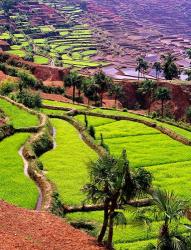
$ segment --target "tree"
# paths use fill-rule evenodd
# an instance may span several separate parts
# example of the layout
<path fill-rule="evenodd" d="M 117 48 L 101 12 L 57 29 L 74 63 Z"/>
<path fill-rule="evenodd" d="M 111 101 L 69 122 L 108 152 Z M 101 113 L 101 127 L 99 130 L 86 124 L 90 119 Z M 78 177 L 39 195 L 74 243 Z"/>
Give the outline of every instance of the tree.
<path fill-rule="evenodd" d="M 88 83 L 87 80 L 85 85 L 84 83 L 84 94 L 88 99 L 88 106 L 90 102 L 91 99 L 91 101 L 95 101 L 95 106 L 96 104 L 96 103 L 99 99 L 98 90 L 99 90 L 99 86 L 96 84 L 92 83 L 92 82 L 91 78 Z"/>
<path fill-rule="evenodd" d="M 76 82 L 76 87 L 78 90 L 78 97 L 80 101 L 81 96 L 81 92 L 83 89 L 84 77 L 80 75 L 79 75 Z"/>
<path fill-rule="evenodd" d="M 94 83 L 98 86 L 99 86 L 98 92 L 100 97 L 100 104 L 102 107 L 103 101 L 103 94 L 108 91 L 110 84 L 112 84 L 112 80 L 111 78 L 106 76 L 103 71 L 102 72 L 101 70 L 96 73 L 95 74 L 93 78 Z"/>
<path fill-rule="evenodd" d="M 79 83 L 80 81 L 81 83 L 82 76 L 80 76 L 77 72 L 73 71 L 72 71 L 64 77 L 64 86 L 67 87 L 73 87 L 73 93 L 72 98 L 74 104 L 75 101 L 75 95 L 76 89 Z"/>
<path fill-rule="evenodd" d="M 160 62 L 155 62 L 153 65 L 153 69 L 155 69 L 156 73 L 156 78 L 158 81 L 161 71 L 162 73 L 162 66 Z"/>
<path fill-rule="evenodd" d="M 138 89 L 138 93 L 143 94 L 141 95 L 147 96 L 148 100 L 148 114 L 150 114 L 151 105 L 153 101 L 156 88 L 156 83 L 154 81 L 150 80 L 146 79 L 148 80 L 143 81 L 143 82 L 139 88 Z"/>
<path fill-rule="evenodd" d="M 160 100 L 161 102 L 161 115 L 163 119 L 164 116 L 164 102 L 168 100 L 170 100 L 170 92 L 168 88 L 164 87 L 159 87 L 156 92 L 156 99 Z"/>
<path fill-rule="evenodd" d="M 119 157 L 115 157 L 109 154 L 106 154 L 98 159 L 97 161 L 91 161 L 89 164 L 90 182 L 84 186 L 84 190 L 87 194 L 87 199 L 92 201 L 95 205 L 96 204 L 100 203 L 104 205 L 104 218 L 102 228 L 98 237 L 98 242 L 102 243 L 108 227 L 107 247 L 112 250 L 113 228 L 115 222 L 123 224 L 126 224 L 126 218 L 122 212 L 118 212 L 115 210 L 122 206 L 132 199 L 137 195 L 143 192 L 147 192 L 150 188 L 152 179 L 150 174 L 146 170 L 140 169 L 133 173 L 130 168 L 128 158 L 127 160 L 126 150 L 123 150 L 121 155 Z"/>
<path fill-rule="evenodd" d="M 141 57 L 138 57 L 136 61 L 137 62 L 136 71 L 138 71 L 138 80 L 140 79 L 140 75 L 141 73 L 144 77 L 146 70 L 148 70 L 149 66 L 147 61 L 143 60 L 145 59 Z"/>
<path fill-rule="evenodd" d="M 164 61 L 163 66 L 164 75 L 166 80 L 171 80 L 175 78 L 178 78 L 179 76 L 179 71 L 177 66 L 175 62 L 176 62 L 177 58 L 173 55 L 169 53 L 166 55 L 164 55 L 161 57 L 163 60 Z"/>
<path fill-rule="evenodd" d="M 170 223 L 174 220 L 178 221 L 178 223 L 180 219 L 184 214 L 184 212 L 186 208 L 186 202 L 182 200 L 177 197 L 173 192 L 168 192 L 164 190 L 157 190 L 152 194 L 154 203 L 157 207 L 159 212 L 162 216 L 163 221 L 164 221 L 160 230 L 159 239 L 157 247 L 157 249 L 164 250 L 184 250 L 188 249 L 188 247 L 185 239 L 180 235 L 179 235 L 177 231 L 176 233 L 170 232 Z"/>
<path fill-rule="evenodd" d="M 115 102 L 115 108 L 117 105 L 117 101 L 123 94 L 123 89 L 121 85 L 117 84 L 112 84 L 109 91 L 110 96 L 114 96 Z"/>

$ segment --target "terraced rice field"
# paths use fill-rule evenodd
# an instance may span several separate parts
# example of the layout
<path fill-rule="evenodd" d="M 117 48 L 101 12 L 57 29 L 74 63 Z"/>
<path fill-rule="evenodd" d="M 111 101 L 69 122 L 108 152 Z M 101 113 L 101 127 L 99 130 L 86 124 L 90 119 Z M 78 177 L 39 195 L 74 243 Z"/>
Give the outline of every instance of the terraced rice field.
<path fill-rule="evenodd" d="M 55 119 L 51 119 L 51 123 L 56 130 L 56 147 L 55 149 L 44 154 L 40 159 L 42 162 L 47 173 L 46 174 L 49 179 L 55 183 L 62 200 L 66 204 L 75 205 L 79 205 L 85 198 L 81 191 L 82 186 L 87 180 L 88 175 L 87 172 L 86 164 L 89 160 L 94 159 L 97 157 L 96 153 L 87 146 L 82 140 L 77 130 L 71 125 L 67 122 L 62 120 Z"/>
<path fill-rule="evenodd" d="M 115 121 L 109 120 L 104 118 L 92 117 L 88 117 L 89 125 L 95 126 L 97 143 L 99 143 L 100 139 L 100 134 L 103 133 L 104 141 L 109 147 L 112 154 L 119 155 L 124 147 L 127 151 L 128 157 L 130 161 L 132 167 L 146 167 L 153 173 L 154 177 L 154 182 L 161 185 L 159 187 L 164 187 L 171 190 L 172 186 L 172 183 L 177 184 L 177 187 L 174 186 L 174 188 L 179 194 L 185 198 L 189 199 L 189 197 L 183 189 L 182 191 L 179 181 L 182 181 L 182 186 L 186 180 L 181 179 L 177 182 L 178 172 L 176 171 L 172 171 L 168 174 L 166 171 L 166 175 L 160 173 L 159 169 L 163 171 L 173 165 L 176 169 L 181 168 L 182 170 L 182 177 L 189 178 L 188 174 L 189 170 L 188 171 L 189 165 L 191 168 L 191 147 L 174 140 L 153 128 L 147 127 L 146 125 L 135 122 L 127 121 Z M 84 116 L 78 116 L 77 119 L 82 122 L 84 121 Z M 160 180 L 155 177 L 156 172 Z M 190 188 L 187 190 L 191 190 Z"/>
<path fill-rule="evenodd" d="M 191 127 L 190 129 L 189 127 L 190 131 L 188 131 L 186 130 L 173 125 L 165 123 L 166 122 L 161 122 L 154 119 L 148 118 L 150 117 L 143 116 L 128 112 L 119 111 L 96 108 L 97 109 L 92 110 L 92 112 L 97 113 L 108 115 L 126 116 L 132 118 L 137 118 L 141 120 L 150 121 L 148 122 L 153 122 L 162 127 L 168 128 L 169 129 L 189 139 L 191 139 Z"/>
<path fill-rule="evenodd" d="M 1 158 L 0 163 L 0 187 L 1 185 L 0 194 L 0 198 L 12 204 L 31 209 L 34 209 L 37 201 L 38 195 L 38 191 L 35 183 L 31 179 L 24 175 L 24 171 L 23 162 L 22 158 L 19 156 L 18 152 L 21 147 L 25 142 L 29 136 L 26 132 L 21 134 L 16 134 L 10 137 L 3 140 L 0 144 L 0 154 Z"/>
<path fill-rule="evenodd" d="M 191 166 L 191 147 L 182 144 L 161 133 L 157 130 L 140 123 L 129 121 L 117 121 L 112 119 L 88 116 L 88 124 L 94 126 L 96 131 L 96 142 L 100 144 L 100 134 L 103 133 L 104 141 L 109 147 L 112 154 L 119 155 L 122 149 L 126 148 L 129 160 L 133 168 L 144 167 L 152 173 L 154 178 L 154 186 L 176 191 L 177 195 L 189 200 L 191 188 L 189 186 L 189 182 Z M 128 207 L 125 214 L 129 224 L 125 227 L 119 226 L 114 229 L 114 245 L 117 250 L 124 250 L 129 249 L 133 250 L 146 249 L 146 246 L 150 243 L 156 244 L 156 239 L 158 235 L 161 222 L 161 217 L 157 218 L 153 216 L 152 208 L 146 209 L 146 213 L 152 221 L 149 226 L 143 222 L 137 222 L 136 217 L 137 209 Z M 60 182 L 60 177 L 56 180 L 56 172 L 60 173 L 58 169 L 52 173 L 47 173 L 50 178 L 54 175 L 54 180 L 61 188 L 61 196 L 66 204 L 80 204 L 84 198 L 81 193 L 76 194 L 76 190 L 80 190 L 83 184 L 87 182 L 87 170 L 84 161 L 83 168 L 83 174 L 86 178 L 81 178 L 82 169 L 81 167 L 79 178 L 81 182 L 77 181 L 73 182 L 74 177 L 71 178 L 71 173 L 67 173 L 67 177 L 66 186 Z M 80 221 L 91 222 L 95 227 L 92 233 L 96 235 L 101 225 L 103 214 L 102 212 L 93 212 L 89 213 L 78 213 L 67 215 L 68 221 Z M 61 147 L 73 148 L 73 140 L 68 138 L 68 134 L 73 135 L 66 124 L 64 126 L 62 121 L 52 119 L 55 128 L 54 120 L 60 123 L 59 127 L 63 129 L 62 133 L 63 139 L 57 134 L 58 139 L 57 151 Z M 105 113 L 121 115 L 121 114 L 153 121 L 152 119 L 139 116 L 130 113 L 104 110 Z M 53 159 L 50 169 L 54 169 L 53 164 L 56 160 L 54 150 L 47 154 L 47 162 Z M 84 125 L 84 115 L 78 115 L 75 119 Z M 163 123 L 162 125 L 170 128 L 174 127 L 174 131 L 178 132 L 180 128 Z M 189 137 L 191 132 L 181 129 L 180 131 Z M 186 232 L 185 226 L 181 226 L 179 229 L 180 232 Z M 67 159 L 70 159 L 70 153 L 66 150 Z M 181 187 L 186 184 L 184 191 Z M 62 159 L 60 153 L 57 158 Z M 54 106 L 64 105 L 59 103 Z M 186 218 L 181 222 L 186 223 Z M 90 155 L 86 152 L 86 157 Z M 93 112 L 100 111 L 95 109 Z M 70 146 L 67 144 L 70 140 Z M 51 105 L 48 100 L 47 104 Z M 77 160 L 81 159 L 80 155 Z M 67 132 L 64 136 L 64 131 Z M 80 153 L 85 150 L 80 150 Z M 75 185 L 76 188 L 71 188 Z"/>
<path fill-rule="evenodd" d="M 94 117 L 88 117 L 89 125 L 95 126 L 97 143 L 99 143 L 100 133 L 102 133 L 104 137 L 104 141 L 110 148 L 111 153 L 118 155 L 124 147 L 125 148 L 132 167 L 144 167 L 152 173 L 154 179 L 153 183 L 155 187 L 159 187 L 175 191 L 177 195 L 187 200 L 189 200 L 191 189 L 189 185 L 189 181 L 191 168 L 191 147 L 182 144 L 174 140 L 154 129 L 139 123 L 127 121 L 114 121 L 109 119 Z M 124 212 L 128 220 L 128 225 L 125 227 L 116 227 L 114 233 L 114 243 L 117 250 L 131 249 L 135 250 L 144 249 L 150 243 L 156 243 L 156 239 L 158 235 L 158 231 L 161 223 L 159 218 L 156 220 L 150 213 L 149 218 L 153 219 L 149 229 L 147 224 L 135 222 L 135 209 L 131 208 L 129 212 Z M 103 214 L 99 212 L 95 212 L 90 214 L 80 213 L 73 215 L 68 215 L 69 220 L 75 220 L 79 221 L 83 220 L 95 223 L 99 229 L 100 222 L 100 218 Z M 76 119 L 82 123 L 84 122 L 84 117 L 78 115 Z M 185 231 L 185 227 L 179 229 Z M 152 211 L 152 207 L 148 210 Z"/>
<path fill-rule="evenodd" d="M 37 116 L 31 114 L 24 110 L 17 107 L 18 106 L 13 105 L 7 101 L 2 99 L 0 99 L 0 106 L 1 108 L 8 117 L 9 119 L 9 123 L 11 123 L 14 127 L 15 128 L 25 127 L 29 127 L 38 125 L 39 122 Z"/>
<path fill-rule="evenodd" d="M 70 5 L 66 2 L 54 1 L 54 2 L 43 0 L 42 4 L 45 2 L 46 6 L 51 6 L 53 13 L 55 10 L 61 14 L 59 16 L 56 12 L 57 17 L 53 16 L 48 17 L 49 24 L 44 24 L 41 22 L 35 25 L 35 28 L 31 25 L 33 18 L 44 16 L 41 9 L 43 7 L 37 2 L 29 7 L 33 8 L 34 13 L 30 14 L 26 11 L 20 13 L 23 18 L 14 15 L 15 10 L 19 16 L 20 6 L 15 7 L 12 14 L 9 14 L 11 23 L 14 23 L 15 31 L 8 32 L 0 31 L 0 38 L 12 45 L 8 51 L 8 53 L 22 57 L 25 57 L 31 49 L 31 44 L 35 44 L 32 49 L 34 56 L 34 62 L 40 64 L 54 64 L 59 61 L 65 67 L 72 66 L 76 69 L 81 69 L 85 67 L 97 67 L 107 65 L 107 62 L 97 61 L 92 58 L 97 55 L 99 47 L 93 36 L 93 32 L 87 24 L 80 23 L 80 16 L 84 13 L 79 4 Z M 27 3 L 21 1 L 24 6 Z M 60 16 L 63 14 L 61 23 Z M 63 17 L 68 18 L 67 22 Z M 3 10 L 1 15 L 4 15 Z"/>

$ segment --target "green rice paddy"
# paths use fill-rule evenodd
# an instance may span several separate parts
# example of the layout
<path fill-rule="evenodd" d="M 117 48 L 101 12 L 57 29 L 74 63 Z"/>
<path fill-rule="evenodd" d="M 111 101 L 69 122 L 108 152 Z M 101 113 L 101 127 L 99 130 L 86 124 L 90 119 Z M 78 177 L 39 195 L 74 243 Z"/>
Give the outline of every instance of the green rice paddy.
<path fill-rule="evenodd" d="M 38 195 L 38 191 L 36 185 L 30 178 L 25 176 L 24 173 L 23 161 L 19 155 L 18 151 L 25 142 L 30 135 L 26 133 L 20 133 L 4 139 L 0 144 L 0 154 L 1 158 L 0 163 L 0 187 L 1 185 L 0 194 L 0 198 L 10 203 L 18 206 L 27 208 L 34 209 L 37 201 Z"/>
<path fill-rule="evenodd" d="M 0 100 L 0 107 L 5 113 L 8 117 L 9 119 L 9 123 L 10 123 L 16 128 L 25 127 L 29 127 L 38 125 L 39 121 L 37 116 L 35 115 L 33 115 L 22 109 L 21 109 L 5 100 L 1 99 Z"/>
<path fill-rule="evenodd" d="M 95 152 L 86 145 L 81 138 L 77 130 L 71 125 L 68 122 L 56 119 L 51 119 L 51 123 L 56 130 L 56 143 L 57 147 L 55 149 L 44 154 L 40 159 L 42 162 L 47 173 L 46 174 L 49 179 L 55 183 L 62 200 L 64 204 L 77 205 L 81 204 L 85 197 L 84 196 L 81 191 L 82 186 L 86 183 L 88 177 L 86 165 L 87 162 L 92 159 L 96 159 L 97 156 Z"/>

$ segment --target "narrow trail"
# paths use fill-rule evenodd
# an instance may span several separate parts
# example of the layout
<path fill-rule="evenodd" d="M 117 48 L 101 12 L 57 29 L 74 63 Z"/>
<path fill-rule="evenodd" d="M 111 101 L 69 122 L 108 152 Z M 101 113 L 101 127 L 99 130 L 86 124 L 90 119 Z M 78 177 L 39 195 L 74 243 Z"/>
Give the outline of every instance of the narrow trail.
<path fill-rule="evenodd" d="M 24 146 L 22 146 L 19 150 L 18 152 L 22 159 L 24 164 L 24 173 L 26 177 L 30 178 L 28 171 L 28 166 L 29 168 L 28 164 L 29 165 L 27 160 L 25 158 L 23 154 L 23 152 Z M 39 186 L 37 185 L 36 184 L 39 194 L 38 198 L 35 208 L 35 210 L 39 211 L 41 210 L 43 195 L 42 197 L 42 192 Z"/>
<path fill-rule="evenodd" d="M 53 127 L 53 148 L 54 150 L 57 146 L 56 141 L 56 129 L 57 128 Z"/>

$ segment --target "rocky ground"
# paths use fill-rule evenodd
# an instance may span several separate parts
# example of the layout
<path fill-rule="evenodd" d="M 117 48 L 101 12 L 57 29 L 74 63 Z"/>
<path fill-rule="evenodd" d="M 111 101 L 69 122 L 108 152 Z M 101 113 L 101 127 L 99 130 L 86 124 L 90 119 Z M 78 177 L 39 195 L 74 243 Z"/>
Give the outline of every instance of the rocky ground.
<path fill-rule="evenodd" d="M 19 249 L 36 250 L 43 250 L 47 249 L 52 250 L 101 250 L 105 249 L 96 245 L 95 239 L 89 236 L 85 233 L 72 227 L 63 219 L 55 216 L 46 212 L 30 211 L 22 208 L 18 208 L 14 206 L 8 204 L 0 200 L 0 249 L 7 250 Z"/>

